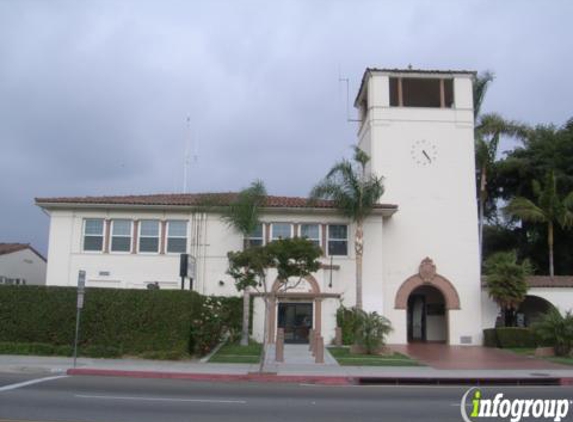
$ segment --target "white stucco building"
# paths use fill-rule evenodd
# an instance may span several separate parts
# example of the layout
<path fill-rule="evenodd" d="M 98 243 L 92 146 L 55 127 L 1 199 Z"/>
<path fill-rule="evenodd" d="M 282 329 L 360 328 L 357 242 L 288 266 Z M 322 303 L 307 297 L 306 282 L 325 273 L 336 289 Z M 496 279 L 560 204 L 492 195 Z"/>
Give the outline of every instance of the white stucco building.
<path fill-rule="evenodd" d="M 359 111 L 358 145 L 372 157 L 368 171 L 383 175 L 386 190 L 379 205 L 365 223 L 363 289 L 364 310 L 377 312 L 389 318 L 394 328 L 387 342 L 401 344 L 411 341 L 438 341 L 456 345 L 480 345 L 483 326 L 491 326 L 498 311 L 482 291 L 479 266 L 474 157 L 474 124 L 472 90 L 474 72 L 366 69 L 355 103 Z M 37 198 L 36 203 L 50 215 L 50 225 L 47 284 L 75 286 L 79 269 L 87 271 L 87 286 L 118 288 L 146 288 L 147 284 L 157 282 L 161 288 L 179 288 L 179 256 L 188 252 L 197 262 L 193 289 L 206 295 L 238 295 L 232 280 L 227 274 L 227 252 L 242 249 L 243 238 L 225 223 L 216 207 L 206 210 L 199 207 L 208 198 L 209 203 L 230 204 L 236 194 L 173 194 L 166 195 L 58 198 Z M 264 243 L 280 237 L 305 236 L 316 242 L 324 251 L 323 268 L 296 289 L 277 294 L 269 324 L 270 339 L 274 339 L 277 326 L 285 326 L 287 341 L 304 341 L 306 334 L 303 320 L 320 330 L 328 343 L 334 336 L 335 312 L 339 305 L 354 306 L 355 300 L 354 224 L 336 211 L 331 203 L 323 202 L 310 206 L 304 198 L 269 196 L 264 207 L 261 227 L 251 238 L 252 242 Z M 262 299 L 255 302 L 254 336 L 261 340 L 263 331 L 263 312 Z M 269 278 L 269 289 L 276 287 L 272 273 Z"/>
<path fill-rule="evenodd" d="M 42 285 L 46 283 L 46 260 L 41 254 L 28 244 L 16 243 L 0 243 L 0 285 Z"/>

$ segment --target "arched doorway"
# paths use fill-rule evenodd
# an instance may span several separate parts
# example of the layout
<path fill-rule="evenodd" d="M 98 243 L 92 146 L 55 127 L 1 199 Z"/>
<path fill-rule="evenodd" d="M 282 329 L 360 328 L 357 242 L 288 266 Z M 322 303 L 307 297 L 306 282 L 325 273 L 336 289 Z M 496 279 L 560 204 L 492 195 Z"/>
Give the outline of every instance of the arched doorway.
<path fill-rule="evenodd" d="M 447 342 L 447 319 L 444 295 L 436 288 L 429 285 L 424 285 L 418 287 L 411 292 L 408 298 L 407 309 L 407 336 L 408 342 Z"/>
<path fill-rule="evenodd" d="M 517 311 L 517 322 L 519 326 L 527 327 L 534 323 L 538 318 L 549 311 L 554 307 L 552 303 L 541 297 L 532 295 L 527 295 L 524 301 L 520 305 Z"/>
<path fill-rule="evenodd" d="M 395 303 L 395 309 L 406 309 L 406 324 L 407 338 L 409 342 L 422 342 L 426 341 L 437 342 L 448 342 L 449 310 L 460 309 L 460 301 L 458 293 L 451 282 L 436 272 L 436 267 L 430 258 L 425 258 L 420 264 L 418 273 L 410 277 L 401 285 L 396 294 Z"/>

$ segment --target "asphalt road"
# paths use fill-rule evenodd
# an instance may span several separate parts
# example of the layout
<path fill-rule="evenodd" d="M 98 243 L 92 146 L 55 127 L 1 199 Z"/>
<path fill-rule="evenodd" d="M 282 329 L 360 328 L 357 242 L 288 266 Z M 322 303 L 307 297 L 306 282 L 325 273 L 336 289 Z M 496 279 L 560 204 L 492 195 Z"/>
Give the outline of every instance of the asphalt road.
<path fill-rule="evenodd" d="M 459 401 L 468 387 L 436 386 L 421 387 L 397 386 L 327 386 L 256 383 L 212 383 L 162 379 L 147 379 L 100 377 L 62 377 L 26 384 L 46 377 L 29 375 L 0 373 L 0 421 L 148 422 L 235 421 L 261 422 L 266 421 L 314 421 L 461 421 Z M 481 389 L 483 396 L 502 391 L 506 397 L 573 399 L 573 387 L 497 387 Z M 565 420 L 573 420 L 573 404 L 570 414 Z"/>

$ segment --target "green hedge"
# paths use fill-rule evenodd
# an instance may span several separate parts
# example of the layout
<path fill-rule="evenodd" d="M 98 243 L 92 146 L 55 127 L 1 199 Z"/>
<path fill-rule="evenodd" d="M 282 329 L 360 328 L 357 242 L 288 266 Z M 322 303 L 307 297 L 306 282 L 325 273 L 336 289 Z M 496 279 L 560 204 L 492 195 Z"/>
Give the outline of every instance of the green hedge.
<path fill-rule="evenodd" d="M 355 334 L 358 328 L 358 323 L 356 311 L 354 308 L 347 308 L 341 305 L 337 310 L 336 314 L 337 326 L 341 328 L 342 332 L 342 343 L 345 345 L 351 345 L 355 343 Z"/>
<path fill-rule="evenodd" d="M 489 347 L 494 348 L 499 347 L 499 345 L 497 335 L 496 328 L 491 328 L 489 329 L 484 329 L 483 332 L 483 343 L 485 347 Z"/>
<path fill-rule="evenodd" d="M 509 327 L 501 327 L 496 329 L 496 337 L 500 348 L 533 348 L 537 347 L 538 342 L 536 337 L 531 330 L 527 328 Z"/>
<path fill-rule="evenodd" d="M 218 343 L 226 330 L 240 330 L 242 306 L 242 298 L 227 298 L 205 297 L 191 291 L 166 290 L 100 289 L 90 287 L 86 292 L 85 306 L 82 312 L 80 348 L 86 355 L 108 357 L 123 355 L 157 354 L 163 356 L 182 356 L 195 353 L 206 353 L 214 345 Z M 0 342 L 21 343 L 40 343 L 55 346 L 70 346 L 74 340 L 76 311 L 76 289 L 69 287 L 23 286 L 0 286 Z"/>

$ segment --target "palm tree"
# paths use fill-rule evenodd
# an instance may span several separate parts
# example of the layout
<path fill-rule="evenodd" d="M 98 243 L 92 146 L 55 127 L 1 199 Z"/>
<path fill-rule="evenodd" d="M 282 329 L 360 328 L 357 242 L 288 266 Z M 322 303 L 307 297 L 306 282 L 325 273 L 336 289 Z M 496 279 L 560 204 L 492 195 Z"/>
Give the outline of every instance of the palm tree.
<path fill-rule="evenodd" d="M 517 261 L 517 254 L 514 251 L 510 252 L 500 252 L 493 255 L 487 259 L 484 266 L 486 275 L 486 281 L 490 297 L 499 305 L 504 314 L 505 326 L 513 326 L 515 321 L 514 315 L 519 306 L 525 299 L 528 289 L 526 279 L 532 272 L 530 263 L 526 260 L 519 264 Z"/>
<path fill-rule="evenodd" d="M 267 193 L 263 182 L 259 180 L 255 180 L 248 188 L 242 190 L 238 195 L 236 200 L 229 205 L 223 216 L 223 218 L 230 226 L 243 235 L 243 249 L 247 249 L 250 246 L 248 237 L 252 234 L 261 223 L 259 219 L 260 209 L 264 204 Z M 240 344 L 246 346 L 249 340 L 249 315 L 250 301 L 249 288 L 243 289 L 243 313 L 241 343 Z"/>
<path fill-rule="evenodd" d="M 567 229 L 573 226 L 573 191 L 568 194 L 564 199 L 560 199 L 557 189 L 555 175 L 553 169 L 547 173 L 545 182 L 543 188 L 538 181 L 533 180 L 533 192 L 537 199 L 537 203 L 523 197 L 519 197 L 513 198 L 505 208 L 506 213 L 514 217 L 519 218 L 524 221 L 536 223 L 546 223 L 548 231 L 547 237 L 549 253 L 549 273 L 552 278 L 554 275 L 554 260 L 553 256 L 554 238 L 554 228 L 555 224 L 559 224 L 563 229 Z"/>
<path fill-rule="evenodd" d="M 320 199 L 332 200 L 337 208 L 346 216 L 356 223 L 355 243 L 356 265 L 356 309 L 362 309 L 362 277 L 363 255 L 363 224 L 365 219 L 371 212 L 384 192 L 383 178 L 375 175 L 366 173 L 366 166 L 371 157 L 355 145 L 353 162 L 344 159 L 333 166 L 324 179 L 313 188 L 310 195 L 311 202 Z"/>
<path fill-rule="evenodd" d="M 478 210 L 479 216 L 479 237 L 480 261 L 483 254 L 483 231 L 485 208 L 486 201 L 488 196 L 487 189 L 488 177 L 494 168 L 498 151 L 500 136 L 525 137 L 528 129 L 525 125 L 518 122 L 505 120 L 503 117 L 496 113 L 481 114 L 481 108 L 485 95 L 490 84 L 494 79 L 493 73 L 489 71 L 485 72 L 477 76 L 474 82 L 473 89 L 475 132 L 474 131 L 475 143 L 476 165 L 478 170 L 479 194 L 479 206 Z"/>

